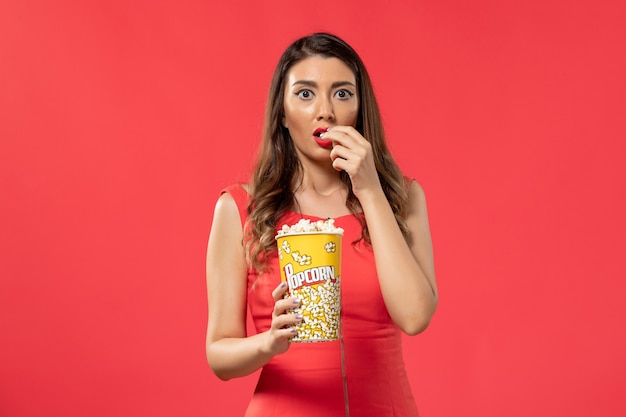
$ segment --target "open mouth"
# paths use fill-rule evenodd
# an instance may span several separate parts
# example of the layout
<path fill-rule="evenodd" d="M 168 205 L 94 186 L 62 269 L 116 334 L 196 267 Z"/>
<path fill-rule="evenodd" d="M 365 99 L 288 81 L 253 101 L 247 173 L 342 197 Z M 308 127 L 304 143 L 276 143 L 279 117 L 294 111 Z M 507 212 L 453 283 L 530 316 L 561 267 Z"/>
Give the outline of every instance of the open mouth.
<path fill-rule="evenodd" d="M 320 138 L 321 134 L 324 133 L 328 131 L 328 128 L 326 127 L 320 127 L 314 130 L 313 136 Z"/>
<path fill-rule="evenodd" d="M 313 137 L 315 141 L 320 147 L 327 148 L 331 148 L 333 145 L 332 141 L 328 139 L 321 138 L 321 135 L 329 130 L 329 128 L 327 127 L 318 127 L 313 133 Z"/>

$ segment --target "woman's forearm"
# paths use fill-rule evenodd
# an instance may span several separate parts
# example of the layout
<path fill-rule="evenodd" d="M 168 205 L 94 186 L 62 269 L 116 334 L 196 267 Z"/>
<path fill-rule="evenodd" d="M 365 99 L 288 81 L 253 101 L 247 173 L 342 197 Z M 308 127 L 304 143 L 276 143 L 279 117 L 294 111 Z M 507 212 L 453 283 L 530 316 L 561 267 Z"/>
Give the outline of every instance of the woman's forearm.
<path fill-rule="evenodd" d="M 434 269 L 432 257 L 432 247 L 425 209 L 425 203 L 420 187 L 418 195 L 413 194 L 413 208 L 417 207 L 423 213 L 414 213 L 409 225 L 413 246 L 409 245 L 402 234 L 389 204 L 382 191 L 361 200 L 372 244 L 381 291 L 389 314 L 396 324 L 406 333 L 412 335 L 419 333 L 427 327 L 437 306 L 437 292 L 434 280 Z"/>
<path fill-rule="evenodd" d="M 239 338 L 225 338 L 207 343 L 207 359 L 209 364 L 216 376 L 223 380 L 246 376 L 251 374 L 259 369 L 272 359 L 273 354 L 265 351 L 263 340 L 265 333 L 260 333 L 252 336 Z"/>

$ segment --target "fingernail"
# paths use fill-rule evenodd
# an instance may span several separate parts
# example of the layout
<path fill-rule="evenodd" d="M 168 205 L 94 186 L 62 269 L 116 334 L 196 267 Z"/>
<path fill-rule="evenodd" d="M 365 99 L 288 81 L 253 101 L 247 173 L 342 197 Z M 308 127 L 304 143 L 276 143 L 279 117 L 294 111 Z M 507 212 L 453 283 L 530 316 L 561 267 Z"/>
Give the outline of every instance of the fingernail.
<path fill-rule="evenodd" d="M 300 314 L 296 314 L 295 318 L 296 316 L 296 320 L 297 319 L 299 320 L 303 318 L 304 317 Z"/>
<path fill-rule="evenodd" d="M 283 288 L 288 284 L 286 282 L 282 282 L 280 286 L 282 288 Z"/>
<path fill-rule="evenodd" d="M 300 300 L 298 299 L 296 299 L 292 302 L 295 304 L 299 304 L 300 302 Z"/>

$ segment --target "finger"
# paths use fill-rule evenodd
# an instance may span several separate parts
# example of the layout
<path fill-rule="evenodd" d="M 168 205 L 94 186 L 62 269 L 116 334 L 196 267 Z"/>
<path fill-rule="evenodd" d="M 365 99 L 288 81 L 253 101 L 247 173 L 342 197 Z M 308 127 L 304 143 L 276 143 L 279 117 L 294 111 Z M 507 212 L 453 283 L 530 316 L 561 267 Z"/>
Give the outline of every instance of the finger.
<path fill-rule="evenodd" d="M 355 150 L 347 148 L 344 146 L 333 141 L 333 148 L 330 154 L 331 159 L 340 158 L 347 160 L 352 159 L 357 156 L 357 152 Z"/>
<path fill-rule="evenodd" d="M 347 160 L 339 157 L 335 157 L 337 158 L 333 159 L 332 164 L 333 168 L 338 171 L 345 171 L 349 174 L 353 173 L 352 172 L 352 164 Z"/>
<path fill-rule="evenodd" d="M 276 337 L 289 340 L 290 339 L 297 335 L 297 331 L 296 327 L 287 327 L 289 328 L 280 329 L 276 331 Z"/>
<path fill-rule="evenodd" d="M 324 133 L 322 137 L 326 139 L 334 140 L 333 141 L 349 148 L 367 142 L 363 137 L 357 130 L 350 126 L 336 126 Z"/>
<path fill-rule="evenodd" d="M 352 148 L 358 146 L 357 142 L 355 140 L 344 133 L 340 132 L 331 132 L 329 131 L 322 136 L 323 139 L 331 140 L 333 144 L 333 148 L 338 146 L 342 146 L 346 148 Z"/>
<path fill-rule="evenodd" d="M 276 329 L 282 329 L 294 326 L 302 322 L 304 318 L 299 314 L 282 314 L 274 318 L 272 322 L 272 326 Z"/>
<path fill-rule="evenodd" d="M 361 135 L 354 127 L 350 126 L 343 125 L 340 125 L 329 128 L 324 134 L 333 132 L 337 132 L 345 134 L 349 136 L 360 137 L 361 137 Z"/>
<path fill-rule="evenodd" d="M 297 329 L 294 327 L 290 327 L 282 329 L 274 330 L 273 335 L 277 340 L 283 340 L 289 342 L 293 337 L 297 335 Z"/>
<path fill-rule="evenodd" d="M 282 282 L 273 290 L 272 295 L 273 299 L 276 301 L 284 297 L 284 294 L 288 291 L 288 287 L 286 282 Z"/>
<path fill-rule="evenodd" d="M 337 170 L 344 170 L 350 173 L 354 173 L 355 168 L 362 164 L 362 161 L 366 158 L 362 154 L 366 151 L 355 149 L 346 149 L 345 147 L 338 145 L 332 149 L 330 156 L 333 166 Z"/>
<path fill-rule="evenodd" d="M 295 297 L 289 297 L 289 298 L 277 300 L 275 303 L 273 312 L 275 316 L 283 315 L 289 310 L 296 308 L 300 305 L 300 300 Z"/>

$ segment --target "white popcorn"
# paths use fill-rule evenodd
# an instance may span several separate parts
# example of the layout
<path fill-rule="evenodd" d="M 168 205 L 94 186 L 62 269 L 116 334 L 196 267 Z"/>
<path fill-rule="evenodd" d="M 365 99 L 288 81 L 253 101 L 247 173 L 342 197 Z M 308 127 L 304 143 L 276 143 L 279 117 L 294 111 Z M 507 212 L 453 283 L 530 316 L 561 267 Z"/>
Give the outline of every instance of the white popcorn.
<path fill-rule="evenodd" d="M 292 226 L 284 225 L 278 231 L 277 236 L 298 233 L 317 233 L 322 232 L 343 234 L 344 230 L 342 228 L 334 226 L 334 219 L 329 218 L 325 220 L 320 220 L 312 222 L 308 219 L 302 219 Z"/>
<path fill-rule="evenodd" d="M 296 263 L 297 262 L 300 266 L 310 265 L 311 263 L 311 256 L 305 254 L 301 255 L 300 254 L 300 253 L 296 251 L 292 253 L 292 257 Z"/>
<path fill-rule="evenodd" d="M 297 330 L 297 335 L 291 339 L 297 341 L 333 340 L 339 338 L 339 316 L 341 308 L 340 287 L 340 278 L 334 280 L 327 280 L 323 284 L 314 286 L 304 286 L 294 291 L 292 295 L 298 297 L 301 301 L 301 306 L 292 310 L 293 313 L 302 314 L 305 320 L 296 326 Z"/>
<path fill-rule="evenodd" d="M 335 252 L 336 248 L 336 244 L 333 242 L 328 242 L 324 247 L 326 251 L 326 252 L 331 253 L 331 252 Z"/>

